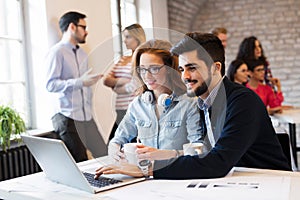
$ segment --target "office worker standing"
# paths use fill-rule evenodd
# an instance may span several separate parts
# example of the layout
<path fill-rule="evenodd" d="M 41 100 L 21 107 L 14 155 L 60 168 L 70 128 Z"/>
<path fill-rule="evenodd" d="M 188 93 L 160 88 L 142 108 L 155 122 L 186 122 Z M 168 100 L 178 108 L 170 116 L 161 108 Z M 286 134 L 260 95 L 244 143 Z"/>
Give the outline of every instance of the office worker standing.
<path fill-rule="evenodd" d="M 245 61 L 250 60 L 258 60 L 262 61 L 264 66 L 265 72 L 264 79 L 265 83 L 273 88 L 274 92 L 276 92 L 276 85 L 274 85 L 274 82 L 276 78 L 274 78 L 271 71 L 270 64 L 266 57 L 261 43 L 256 36 L 251 36 L 243 39 L 243 40 L 239 46 L 239 48 L 236 59 L 241 59 Z"/>
<path fill-rule="evenodd" d="M 60 18 L 59 23 L 60 28 L 63 34 L 62 39 L 50 49 L 46 60 L 47 70 L 47 78 L 46 87 L 49 92 L 56 93 L 59 107 L 52 119 L 53 126 L 55 131 L 64 142 L 74 158 L 76 162 L 87 160 L 86 146 L 92 153 L 95 157 L 106 155 L 107 150 L 106 146 L 92 117 L 92 109 L 91 105 L 92 91 L 91 86 L 95 84 L 102 76 L 101 74 L 91 74 L 91 69 L 88 68 L 87 55 L 79 45 L 84 43 L 88 34 L 86 29 L 87 25 L 85 20 L 86 15 L 76 12 L 67 12 Z"/>
<path fill-rule="evenodd" d="M 153 165 L 149 164 L 149 169 L 148 174 L 155 178 L 162 179 L 216 178 L 225 176 L 234 166 L 283 170 L 292 170 L 282 150 L 264 104 L 254 92 L 241 85 L 233 83 L 225 76 L 225 62 L 224 49 L 220 40 L 215 36 L 211 34 L 204 34 L 196 33 L 188 33 L 171 51 L 179 56 L 179 69 L 186 84 L 188 96 L 198 96 L 198 106 L 204 111 L 208 137 L 213 148 L 205 155 L 199 156 L 182 156 L 176 159 L 162 160 L 155 160 Z M 123 163 L 125 164 L 118 166 L 111 165 L 99 168 L 96 172 L 96 177 L 102 174 L 121 173 L 139 177 L 144 175 L 139 167 Z M 140 154 L 138 158 L 143 159 L 143 154 Z"/>
<path fill-rule="evenodd" d="M 133 84 L 131 73 L 132 63 L 131 58 L 132 60 L 132 55 L 135 50 L 138 46 L 146 41 L 145 32 L 140 24 L 132 24 L 132 25 L 125 27 L 123 31 L 124 41 L 127 49 L 131 51 L 131 55 L 127 56 L 122 56 L 120 60 L 116 64 L 104 78 L 103 83 L 107 86 L 111 88 L 117 95 L 115 104 L 117 116 L 112 130 L 108 139 L 112 139 L 118 126 L 126 113 L 129 103 L 134 99 L 135 95 L 134 87 L 138 87 Z"/>

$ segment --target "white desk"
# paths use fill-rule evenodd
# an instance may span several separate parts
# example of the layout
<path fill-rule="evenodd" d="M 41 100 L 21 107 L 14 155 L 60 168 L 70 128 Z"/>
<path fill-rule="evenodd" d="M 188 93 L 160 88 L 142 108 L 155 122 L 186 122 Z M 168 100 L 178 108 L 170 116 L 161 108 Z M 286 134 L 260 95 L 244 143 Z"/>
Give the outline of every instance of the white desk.
<path fill-rule="evenodd" d="M 92 194 L 66 186 L 49 181 L 45 176 L 43 172 L 38 173 L 1 182 L 0 183 L 0 198 L 4 199 L 23 200 L 29 199 L 32 200 L 44 199 L 75 200 L 90 200 L 96 199 L 109 200 L 128 199 L 132 200 L 149 199 L 177 200 L 186 199 L 216 199 L 221 198 L 224 200 L 228 199 L 233 200 L 254 200 L 299 200 L 300 194 L 300 172 L 291 172 L 271 170 L 265 170 L 245 168 L 234 168 L 226 177 L 218 179 L 172 180 L 149 180 L 131 185 L 96 194 Z M 199 188 L 198 186 L 194 188 L 186 188 L 191 183 L 204 183 L 209 183 L 207 188 Z M 252 190 L 254 182 L 258 187 Z M 214 186 L 219 184 L 219 188 Z M 223 184 L 227 184 L 226 188 Z"/>
<path fill-rule="evenodd" d="M 273 117 L 275 117 L 279 122 L 284 123 L 288 123 L 289 125 L 289 129 L 291 144 L 293 155 L 295 162 L 296 166 L 298 166 L 297 157 L 297 152 L 300 151 L 300 147 L 297 147 L 297 139 L 296 124 L 300 124 L 300 108 L 291 108 L 293 109 L 289 109 L 283 110 L 283 113 L 278 114 L 274 114 Z"/>

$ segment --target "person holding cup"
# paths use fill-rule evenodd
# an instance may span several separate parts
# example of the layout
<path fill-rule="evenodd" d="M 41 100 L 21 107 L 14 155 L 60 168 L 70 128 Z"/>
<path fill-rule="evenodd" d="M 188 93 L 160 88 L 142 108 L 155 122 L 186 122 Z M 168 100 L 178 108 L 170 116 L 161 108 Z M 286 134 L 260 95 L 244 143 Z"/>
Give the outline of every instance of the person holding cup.
<path fill-rule="evenodd" d="M 232 82 L 225 76 L 225 57 L 224 48 L 220 40 L 212 34 L 206 33 L 192 32 L 186 34 L 184 38 L 172 48 L 171 52 L 175 54 L 179 55 L 179 63 L 178 67 L 181 72 L 182 80 L 186 83 L 188 95 L 194 99 L 195 95 L 198 99 L 198 105 L 205 114 L 205 122 L 207 130 L 207 134 L 212 148 L 205 155 L 197 156 L 189 156 L 189 155 L 163 160 L 156 160 L 150 163 L 145 160 L 137 166 L 126 163 L 118 165 L 109 165 L 103 166 L 96 170 L 95 177 L 96 178 L 103 174 L 124 174 L 136 177 L 151 176 L 155 179 L 196 179 L 219 178 L 227 175 L 233 167 L 245 167 L 265 169 L 284 170 L 291 170 L 288 160 L 283 152 L 265 106 L 259 97 L 251 90 L 241 85 Z"/>
<path fill-rule="evenodd" d="M 166 159 L 183 155 L 183 144 L 195 142 L 203 142 L 204 134 L 196 99 L 189 98 L 185 95 L 186 88 L 180 77 L 180 75 L 177 69 L 178 63 L 178 58 L 170 53 L 171 44 L 167 41 L 154 39 L 146 42 L 139 46 L 135 51 L 133 57 L 133 74 L 140 86 L 137 91 L 138 94 L 129 106 L 127 112 L 116 131 L 114 138 L 110 142 L 108 148 L 109 155 L 118 161 L 126 157 L 121 149 L 124 144 L 129 143 L 136 137 L 141 144 L 134 144 L 137 149 L 136 153 L 147 155 L 147 159 L 153 160 L 156 159 Z"/>

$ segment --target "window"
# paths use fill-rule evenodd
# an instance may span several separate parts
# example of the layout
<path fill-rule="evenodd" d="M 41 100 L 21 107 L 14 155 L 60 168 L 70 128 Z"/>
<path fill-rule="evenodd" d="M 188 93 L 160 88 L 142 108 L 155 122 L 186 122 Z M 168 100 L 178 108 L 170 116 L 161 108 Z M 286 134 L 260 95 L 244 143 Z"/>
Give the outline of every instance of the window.
<path fill-rule="evenodd" d="M 122 52 L 126 51 L 126 47 L 125 47 L 123 42 L 122 41 L 122 36 L 121 32 L 125 27 L 135 23 L 137 23 L 137 18 L 135 1 L 133 0 L 112 0 L 111 3 L 112 23 L 112 27 L 113 35 L 117 37 L 118 38 L 114 38 L 114 45 L 115 57 L 119 57 L 123 55 L 124 53 Z"/>
<path fill-rule="evenodd" d="M 24 54 L 24 40 L 23 21 L 22 0 L 1 0 L 0 3 L 0 54 L 1 62 L 0 85 L 0 104 L 8 105 L 17 110 L 21 115 L 25 121 L 27 126 L 30 126 L 30 110 L 28 104 L 28 94 L 26 76 L 26 62 Z"/>
<path fill-rule="evenodd" d="M 134 0 L 120 0 L 120 10 L 121 20 L 122 30 L 127 26 L 133 24 L 133 23 L 137 23 L 136 6 L 134 2 Z"/>

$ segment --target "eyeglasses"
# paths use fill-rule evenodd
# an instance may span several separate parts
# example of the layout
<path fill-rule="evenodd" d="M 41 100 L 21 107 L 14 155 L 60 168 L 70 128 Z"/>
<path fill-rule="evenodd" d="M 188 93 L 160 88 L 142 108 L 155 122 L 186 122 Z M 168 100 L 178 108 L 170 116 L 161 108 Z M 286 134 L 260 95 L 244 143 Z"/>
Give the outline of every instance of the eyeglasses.
<path fill-rule="evenodd" d="M 264 72 L 266 70 L 263 68 L 258 68 L 260 69 L 256 69 L 253 71 L 260 72 Z"/>
<path fill-rule="evenodd" d="M 241 72 L 244 73 L 249 71 L 247 69 L 241 69 L 243 70 L 238 70 L 236 71 Z"/>
<path fill-rule="evenodd" d="M 145 72 L 148 72 L 153 75 L 158 74 L 161 68 L 165 66 L 166 65 L 160 65 L 162 66 L 156 65 L 152 65 L 148 68 L 149 69 L 138 66 L 136 69 L 139 74 L 143 74 L 143 75 L 147 73 Z"/>
<path fill-rule="evenodd" d="M 78 24 L 75 26 L 83 28 L 83 30 L 86 30 L 87 26 Z"/>

